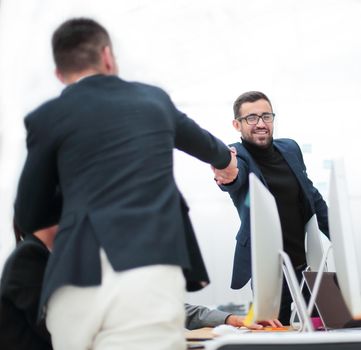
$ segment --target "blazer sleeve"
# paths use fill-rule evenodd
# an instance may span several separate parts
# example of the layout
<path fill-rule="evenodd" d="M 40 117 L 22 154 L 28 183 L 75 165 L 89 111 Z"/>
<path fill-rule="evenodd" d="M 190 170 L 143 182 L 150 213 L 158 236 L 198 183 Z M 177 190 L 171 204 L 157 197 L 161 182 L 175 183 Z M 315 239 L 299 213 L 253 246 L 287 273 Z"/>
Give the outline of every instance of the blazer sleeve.
<path fill-rule="evenodd" d="M 199 159 L 200 160 L 210 164 L 218 169 L 223 169 L 227 167 L 231 160 L 231 156 L 229 148 L 221 141 L 206 130 L 201 128 L 196 122 L 185 115 L 185 114 L 178 111 L 171 101 L 170 101 L 174 116 L 175 116 L 175 147 L 180 150 L 185 152 Z"/>
<path fill-rule="evenodd" d="M 219 325 L 224 324 L 227 318 L 231 314 L 215 309 L 211 310 L 206 307 L 198 305 L 192 305 L 185 303 L 186 317 L 186 322 L 185 327 L 190 330 L 195 329 L 206 327 L 214 327 Z"/>
<path fill-rule="evenodd" d="M 229 192 L 231 196 L 235 195 L 238 191 L 242 189 L 242 187 L 248 183 L 249 170 L 249 166 L 245 158 L 244 157 L 243 152 L 244 152 L 240 143 L 239 142 L 237 143 L 232 144 L 228 145 L 231 147 L 235 147 L 237 154 L 236 159 L 237 157 L 237 166 L 239 171 L 237 176 L 235 180 L 231 183 L 224 185 L 219 185 L 219 186 L 222 191 Z"/>
<path fill-rule="evenodd" d="M 49 135 L 50 131 L 46 125 L 42 125 L 40 120 L 32 115 L 25 119 L 25 124 L 27 132 L 27 146 L 28 154 L 20 177 L 15 204 L 15 222 L 24 233 L 31 233 L 39 229 L 50 226 L 58 222 L 62 206 L 60 192 L 58 189 L 58 181 L 56 160 L 56 149 L 54 143 Z"/>
<path fill-rule="evenodd" d="M 329 238 L 330 238 L 329 234 L 328 215 L 328 209 L 327 205 L 322 196 L 319 192 L 313 185 L 312 180 L 308 179 L 314 203 L 316 216 L 317 216 L 318 225 L 321 231 Z"/>
<path fill-rule="evenodd" d="M 35 333 L 44 340 L 50 343 L 50 336 L 46 328 L 44 320 L 38 324 L 37 321 L 38 310 L 43 278 L 48 258 L 48 255 L 45 250 L 33 245 L 27 245 L 18 250 L 13 258 L 12 264 L 7 272 L 8 274 L 8 278 L 6 284 L 6 298 L 12 302 L 16 309 L 22 312 L 29 327 Z"/>
<path fill-rule="evenodd" d="M 222 191 L 231 193 L 239 191 L 248 181 L 249 172 L 248 167 L 248 166 L 244 160 L 237 156 L 237 160 L 238 174 L 235 180 L 232 182 L 228 184 L 223 185 L 219 185 L 219 186 Z"/>

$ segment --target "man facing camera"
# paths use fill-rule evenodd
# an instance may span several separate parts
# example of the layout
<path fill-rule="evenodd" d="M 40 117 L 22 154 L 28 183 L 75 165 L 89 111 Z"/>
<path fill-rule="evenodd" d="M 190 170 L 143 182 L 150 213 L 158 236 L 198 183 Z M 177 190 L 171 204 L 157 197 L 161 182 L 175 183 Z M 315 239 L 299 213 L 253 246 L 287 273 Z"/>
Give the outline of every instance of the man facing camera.
<path fill-rule="evenodd" d="M 283 237 L 284 250 L 289 255 L 297 275 L 301 279 L 302 272 L 306 266 L 305 247 L 305 225 L 313 214 L 317 215 L 318 224 L 322 232 L 329 237 L 327 206 L 321 195 L 308 177 L 300 148 L 294 140 L 288 139 L 273 139 L 274 122 L 275 116 L 271 103 L 267 96 L 261 92 L 255 91 L 250 91 L 239 96 L 233 104 L 234 116 L 233 125 L 236 130 L 240 132 L 242 141 L 230 145 L 236 149 L 239 173 L 232 183 L 223 182 L 222 174 L 215 173 L 215 178 L 222 190 L 228 192 L 237 210 L 241 221 L 241 225 L 237 234 L 231 287 L 235 289 L 242 288 L 251 278 L 250 210 L 245 200 L 249 190 L 249 173 L 254 173 L 270 191 L 275 198 L 280 218 Z M 279 319 L 284 324 L 289 324 L 291 297 L 286 283 L 284 283 Z"/>

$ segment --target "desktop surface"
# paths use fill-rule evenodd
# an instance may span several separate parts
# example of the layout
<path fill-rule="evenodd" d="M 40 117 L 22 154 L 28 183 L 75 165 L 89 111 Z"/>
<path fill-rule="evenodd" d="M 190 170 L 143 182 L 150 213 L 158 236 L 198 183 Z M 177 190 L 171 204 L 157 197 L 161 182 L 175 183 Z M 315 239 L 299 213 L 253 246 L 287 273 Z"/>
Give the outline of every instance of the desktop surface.
<path fill-rule="evenodd" d="M 205 327 L 200 329 L 190 330 L 186 330 L 185 334 L 187 342 L 188 349 L 203 349 L 207 347 L 214 339 L 220 339 L 227 335 L 218 336 L 213 333 L 214 328 L 210 327 Z M 292 332 L 296 331 L 291 327 L 290 326 L 286 327 L 265 327 L 260 330 L 249 330 L 243 327 L 239 328 L 245 332 L 241 332 L 237 336 L 242 336 L 242 333 L 256 333 L 285 332 L 289 331 Z"/>
<path fill-rule="evenodd" d="M 241 336 L 227 336 L 215 339 L 205 344 L 205 349 L 210 350 L 283 350 L 359 350 L 361 347 L 361 331 L 352 330 L 349 332 L 310 332 L 306 333 L 296 332 L 279 332 L 247 333 Z"/>

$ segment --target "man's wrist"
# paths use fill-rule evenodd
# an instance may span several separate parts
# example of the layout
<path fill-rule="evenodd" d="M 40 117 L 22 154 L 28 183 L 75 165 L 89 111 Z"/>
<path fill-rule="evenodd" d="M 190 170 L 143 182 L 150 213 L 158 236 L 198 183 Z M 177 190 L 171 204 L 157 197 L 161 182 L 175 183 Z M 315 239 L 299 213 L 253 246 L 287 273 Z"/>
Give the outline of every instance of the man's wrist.
<path fill-rule="evenodd" d="M 243 318 L 241 316 L 233 315 L 235 314 L 231 314 L 227 316 L 225 320 L 225 324 L 231 325 L 236 327 L 240 327 L 244 326 L 243 322 Z"/>

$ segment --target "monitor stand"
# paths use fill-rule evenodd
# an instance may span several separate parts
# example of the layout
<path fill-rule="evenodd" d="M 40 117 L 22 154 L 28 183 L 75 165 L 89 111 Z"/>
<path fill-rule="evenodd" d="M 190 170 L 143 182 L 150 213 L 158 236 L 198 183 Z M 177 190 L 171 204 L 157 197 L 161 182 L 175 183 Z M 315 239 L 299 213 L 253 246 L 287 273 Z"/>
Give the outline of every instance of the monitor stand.
<path fill-rule="evenodd" d="M 297 279 L 295 272 L 290 259 L 288 255 L 283 251 L 279 252 L 283 263 L 282 265 L 285 278 L 292 298 L 301 324 L 299 331 L 309 332 L 313 332 L 314 328 L 312 324 L 310 316 L 307 309 L 305 301 L 301 292 L 300 286 Z"/>
<path fill-rule="evenodd" d="M 296 314 L 297 314 L 301 324 L 299 331 L 311 331 L 308 324 L 310 321 L 312 328 L 313 332 L 314 328 L 311 321 L 311 315 L 314 307 L 321 283 L 322 279 L 322 275 L 326 268 L 326 264 L 329 253 L 331 250 L 332 246 L 331 244 L 323 254 L 317 273 L 315 280 L 314 286 L 310 292 L 310 299 L 305 313 L 306 304 L 302 295 L 302 291 L 305 284 L 305 279 L 303 275 L 300 287 L 298 287 L 297 277 L 295 276 L 296 281 L 297 285 L 293 282 L 286 279 L 288 286 L 290 290 L 293 301 L 295 305 L 295 309 L 293 310 L 291 315 L 290 324 L 293 325 Z M 297 296 L 292 292 L 291 288 L 296 289 L 300 295 L 302 299 L 303 303 L 298 301 L 299 296 Z M 293 274 L 295 275 L 293 267 L 287 254 L 286 255 L 289 261 L 287 268 L 288 270 L 292 270 Z M 284 263 L 283 268 L 285 271 L 286 265 L 285 260 L 283 259 Z M 305 269 L 308 270 L 309 268 Z M 288 265 L 291 264 L 291 266 Z"/>

